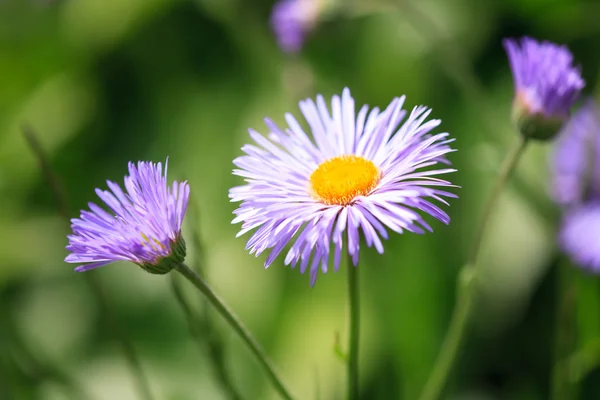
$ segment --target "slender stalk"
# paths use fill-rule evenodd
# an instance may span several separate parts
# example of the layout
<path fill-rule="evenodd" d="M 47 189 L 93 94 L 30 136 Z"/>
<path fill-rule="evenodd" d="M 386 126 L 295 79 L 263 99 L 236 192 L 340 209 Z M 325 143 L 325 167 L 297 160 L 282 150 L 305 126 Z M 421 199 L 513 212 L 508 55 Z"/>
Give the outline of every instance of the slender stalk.
<path fill-rule="evenodd" d="M 459 281 L 457 291 L 457 301 L 451 318 L 449 327 L 445 337 L 438 357 L 424 389 L 420 397 L 421 400 L 431 400 L 439 398 L 444 387 L 461 345 L 463 336 L 465 332 L 471 314 L 473 303 L 473 297 L 472 293 L 474 290 L 472 270 L 466 268 L 460 273 L 465 275 Z"/>
<path fill-rule="evenodd" d="M 568 369 L 570 382 L 574 385 L 579 385 L 583 380 L 587 378 L 589 374 L 600 366 L 600 338 L 596 338 L 571 355 L 568 360 Z"/>
<path fill-rule="evenodd" d="M 275 388 L 282 398 L 289 400 L 293 398 L 282 379 L 263 349 L 249 331 L 235 314 L 198 274 L 182 262 L 175 269 L 194 285 L 207 299 L 217 311 L 230 325 L 252 352 L 267 374 Z"/>
<path fill-rule="evenodd" d="M 491 193 L 485 205 L 482 213 L 468 260 L 467 265 L 476 269 L 479 254 L 488 223 L 496 204 L 512 173 L 515 169 L 528 143 L 528 139 L 519 133 L 518 140 L 509 152 L 506 157 L 495 180 Z"/>
<path fill-rule="evenodd" d="M 600 335 L 598 334 L 600 325 L 600 316 L 598 312 L 600 304 L 599 280 L 591 277 L 588 272 L 584 272 L 572 265 L 573 283 L 576 289 L 576 345 L 579 347 L 569 355 L 568 366 L 569 374 L 571 383 L 578 388 L 589 376 L 593 371 L 597 371 L 600 367 Z"/>
<path fill-rule="evenodd" d="M 109 302 L 102 284 L 96 275 L 85 273 L 84 276 L 87 282 L 92 289 L 98 301 L 102 312 L 107 320 L 119 343 L 124 356 L 132 373 L 139 397 L 146 400 L 152 400 L 153 398 L 148 380 L 142 368 L 134 347 L 122 330 L 109 304 Z"/>
<path fill-rule="evenodd" d="M 68 203 L 64 188 L 61 181 L 51 166 L 45 152 L 37 138 L 37 135 L 34 129 L 28 125 L 22 125 L 22 131 L 23 135 L 37 160 L 39 169 L 42 173 L 46 182 L 50 187 L 52 195 L 53 195 L 58 214 L 66 220 L 70 225 L 69 208 Z"/>
<path fill-rule="evenodd" d="M 86 273 L 82 275 L 93 290 L 102 312 L 107 319 L 120 345 L 128 365 L 133 375 L 140 399 L 151 400 L 153 399 L 149 386 L 149 383 L 143 371 L 135 350 L 133 346 L 119 326 L 117 319 L 113 313 L 101 282 L 94 274 Z M 60 179 L 51 166 L 33 128 L 27 125 L 22 125 L 22 132 L 27 142 L 38 161 L 39 167 L 52 191 L 59 215 L 63 217 L 68 226 L 70 224 L 69 209 L 65 191 Z"/>
<path fill-rule="evenodd" d="M 461 345 L 466 328 L 469 321 L 476 293 L 475 284 L 479 274 L 478 259 L 486 229 L 495 206 L 512 173 L 515 169 L 528 143 L 527 139 L 519 134 L 519 139 L 507 155 L 494 182 L 490 196 L 485 204 L 476 232 L 475 238 L 466 264 L 459 274 L 457 292 L 457 301 L 450 320 L 450 326 L 447 332 L 440 352 L 420 398 L 422 400 L 433 400 L 439 397 L 445 385 Z"/>
<path fill-rule="evenodd" d="M 242 399 L 241 395 L 237 392 L 232 382 L 225 366 L 223 354 L 224 345 L 213 327 L 207 317 L 203 318 L 198 317 L 185 297 L 180 284 L 179 279 L 176 275 L 171 274 L 171 284 L 172 290 L 178 303 L 184 312 L 188 325 L 190 333 L 199 345 L 208 347 L 210 358 L 218 380 L 223 390 L 231 400 L 238 400 Z"/>
<path fill-rule="evenodd" d="M 557 298 L 555 328 L 554 355 L 554 362 L 552 374 L 551 393 L 553 400 L 573 399 L 576 397 L 577 385 L 571 379 L 571 369 L 570 358 L 575 346 L 575 312 L 576 288 L 572 278 L 573 266 L 564 258 L 559 261 L 557 268 L 557 273 L 556 288 Z"/>
<path fill-rule="evenodd" d="M 207 348 L 210 361 L 217 379 L 226 395 L 232 400 L 239 400 L 243 398 L 236 388 L 232 380 L 226 364 L 225 355 L 225 345 L 223 336 L 219 334 L 218 330 L 214 323 L 214 316 L 208 306 L 203 306 L 203 312 L 200 313 L 193 309 L 187 301 L 181 288 L 180 280 L 175 274 L 171 274 L 171 279 L 172 289 L 175 296 L 185 315 L 191 335 L 200 346 Z M 205 263 L 204 255 L 205 253 L 199 230 L 197 224 L 193 224 L 190 234 L 191 238 L 191 246 L 193 246 L 196 256 L 191 267 L 198 275 L 202 276 Z M 188 208 L 188 212 L 190 219 L 197 221 L 199 217 L 199 211 L 197 203 L 191 202 Z"/>
<path fill-rule="evenodd" d="M 353 265 L 349 255 L 348 258 L 347 266 L 348 280 L 348 293 L 350 313 L 349 330 L 348 368 L 347 394 L 349 400 L 355 400 L 359 399 L 359 365 L 358 361 L 359 355 L 359 342 L 360 320 L 359 285 L 359 272 L 357 267 Z"/>
<path fill-rule="evenodd" d="M 0 325 L 4 328 L 0 339 L 0 360 L 5 362 L 8 369 L 12 373 L 18 371 L 33 381 L 41 383 L 46 380 L 50 380 L 62 386 L 66 395 L 70 398 L 85 400 L 89 400 L 90 396 L 85 391 L 78 381 L 74 377 L 69 374 L 65 368 L 49 359 L 47 354 L 40 355 L 40 349 L 34 349 L 30 347 L 26 340 L 22 338 L 18 331 L 8 308 L 2 303 L 6 300 L 3 297 L 0 301 L 0 313 Z"/>

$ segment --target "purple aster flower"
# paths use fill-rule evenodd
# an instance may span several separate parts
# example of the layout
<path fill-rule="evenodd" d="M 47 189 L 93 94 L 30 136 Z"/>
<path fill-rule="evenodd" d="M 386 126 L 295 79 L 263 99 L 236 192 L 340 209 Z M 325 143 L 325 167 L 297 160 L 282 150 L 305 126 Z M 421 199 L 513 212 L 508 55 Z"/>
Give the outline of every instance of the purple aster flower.
<path fill-rule="evenodd" d="M 552 187 L 554 200 L 564 206 L 575 205 L 588 200 L 584 196 L 589 193 L 594 183 L 600 184 L 600 110 L 591 98 L 573 116 L 559 134 L 552 158 Z M 592 176 L 596 177 L 596 181 L 590 180 Z M 594 187 L 595 191 L 598 192 L 599 187 Z"/>
<path fill-rule="evenodd" d="M 573 57 L 567 47 L 558 45 L 548 42 L 539 42 L 533 39 L 524 37 L 519 44 L 516 40 L 505 39 L 503 43 L 507 52 L 515 84 L 515 98 L 513 104 L 513 111 L 515 118 L 519 124 L 523 134 L 538 139 L 548 139 L 555 135 L 564 121 L 570 114 L 570 110 L 585 85 L 578 67 L 573 66 Z"/>
<path fill-rule="evenodd" d="M 175 182 L 169 187 L 167 183 L 167 161 L 163 175 L 161 163 L 140 162 L 136 165 L 129 162 L 129 175 L 124 178 L 125 193 L 115 182 L 106 181 L 110 191 L 96 189 L 96 193 L 110 210 L 109 212 L 93 203 L 89 203 L 90 211 L 82 211 L 80 217 L 72 220 L 73 234 L 68 236 L 69 242 L 67 248 L 71 253 L 66 257 L 65 262 L 83 264 L 74 269 L 79 272 L 88 270 L 121 260 L 130 261 L 153 273 L 162 274 L 169 272 L 177 263 L 183 262 L 185 255 L 185 244 L 181 235 L 181 228 L 189 197 L 189 185 L 185 182 Z"/>
<path fill-rule="evenodd" d="M 374 246 L 380 254 L 384 251 L 381 239 L 387 239 L 389 231 L 422 233 L 433 230 L 418 212 L 425 212 L 445 223 L 450 223 L 448 215 L 428 199 L 447 204 L 443 197 L 457 197 L 439 188 L 454 186 L 449 182 L 435 176 L 456 171 L 450 168 L 424 169 L 441 163 L 449 164 L 445 157 L 451 151 L 449 133 L 430 134 L 440 124 L 440 120 L 426 120 L 431 111 L 423 106 L 415 107 L 408 117 L 402 108 L 404 97 L 394 99 L 384 111 L 364 105 L 356 115 L 354 101 L 348 89 L 344 89 L 342 96 L 333 96 L 330 112 L 323 97 L 318 95 L 316 103 L 310 99 L 300 102 L 300 108 L 311 130 L 309 136 L 291 114 L 286 114 L 288 129 L 282 129 L 269 119 L 265 120 L 270 132 L 266 138 L 250 128 L 250 136 L 257 145 L 246 145 L 241 149 L 247 154 L 234 160 L 236 167 L 233 173 L 244 178 L 247 184 L 229 190 L 232 202 L 242 201 L 233 223 L 244 222 L 238 236 L 254 230 L 246 248 L 257 255 L 270 248 L 264 267 L 269 266 L 289 242 L 291 246 L 285 258 L 285 264 L 295 267 L 299 261 L 301 273 L 310 268 L 311 286 L 315 283 L 319 267 L 325 274 L 332 262 L 334 270 L 338 269 L 343 251 L 352 258 L 354 265 L 358 264 L 361 231 L 367 246 Z"/>
<path fill-rule="evenodd" d="M 600 235 L 600 108 L 590 99 L 572 118 L 559 135 L 553 155 L 552 171 L 553 187 L 553 198 L 564 207 L 564 215 L 561 229 L 559 235 L 559 245 L 576 263 L 585 268 L 600 272 L 600 243 L 598 239 Z"/>
<path fill-rule="evenodd" d="M 320 13 L 323 7 L 323 0 L 281 0 L 274 5 L 271 16 L 271 26 L 276 35 L 279 45 L 283 51 L 291 53 L 300 52 L 306 36 L 315 26 Z"/>
<path fill-rule="evenodd" d="M 571 258 L 575 263 L 584 268 L 600 274 L 600 202 L 596 201 L 575 208 L 567 213 L 564 219 L 559 236 L 559 245 Z"/>

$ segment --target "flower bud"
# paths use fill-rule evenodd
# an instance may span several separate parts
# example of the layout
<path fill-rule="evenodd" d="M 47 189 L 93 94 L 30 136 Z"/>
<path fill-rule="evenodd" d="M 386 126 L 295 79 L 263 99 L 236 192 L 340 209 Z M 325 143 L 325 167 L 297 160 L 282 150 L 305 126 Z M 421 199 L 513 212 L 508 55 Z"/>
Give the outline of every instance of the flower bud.
<path fill-rule="evenodd" d="M 531 139 L 542 140 L 549 140 L 556 136 L 565 121 L 569 118 L 571 109 L 585 84 L 578 67 L 573 66 L 573 57 L 567 47 L 548 42 L 539 42 L 530 38 L 522 38 L 520 45 L 517 41 L 508 39 L 504 41 L 514 79 L 515 89 L 516 94 L 513 102 L 513 121 L 524 136 Z"/>

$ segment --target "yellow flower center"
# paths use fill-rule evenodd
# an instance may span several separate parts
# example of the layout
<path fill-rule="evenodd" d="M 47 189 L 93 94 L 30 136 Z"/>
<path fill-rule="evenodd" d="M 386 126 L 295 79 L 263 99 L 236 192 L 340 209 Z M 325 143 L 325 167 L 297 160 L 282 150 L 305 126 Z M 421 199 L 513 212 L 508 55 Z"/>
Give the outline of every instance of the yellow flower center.
<path fill-rule="evenodd" d="M 348 205 L 358 196 L 363 196 L 369 194 L 376 186 L 379 182 L 381 177 L 381 173 L 377 167 L 371 161 L 359 156 L 351 155 L 345 155 L 332 158 L 321 163 L 310 176 L 310 182 L 313 194 L 317 198 L 324 203 L 330 205 Z"/>

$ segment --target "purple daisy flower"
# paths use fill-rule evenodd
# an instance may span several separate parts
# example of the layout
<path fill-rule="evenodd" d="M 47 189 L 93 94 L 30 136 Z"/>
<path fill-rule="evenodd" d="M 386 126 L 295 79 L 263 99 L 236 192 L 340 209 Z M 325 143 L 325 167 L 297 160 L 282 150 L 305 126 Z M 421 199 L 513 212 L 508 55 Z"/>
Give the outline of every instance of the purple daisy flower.
<path fill-rule="evenodd" d="M 600 272 L 600 246 L 598 242 L 600 235 L 600 108 L 590 99 L 572 118 L 559 135 L 553 155 L 552 164 L 553 196 L 556 202 L 564 206 L 565 213 L 559 236 L 559 246 L 580 266 Z"/>
<path fill-rule="evenodd" d="M 90 211 L 82 211 L 80 218 L 72 219 L 73 234 L 68 236 L 70 242 L 66 249 L 71 252 L 64 261 L 71 263 L 83 264 L 74 269 L 79 272 L 88 270 L 121 260 L 130 261 L 153 273 L 163 274 L 168 272 L 185 257 L 185 244 L 181 235 L 181 228 L 189 197 L 189 185 L 185 182 L 174 182 L 170 188 L 167 183 L 167 161 L 163 175 L 161 163 L 140 162 L 136 165 L 129 162 L 129 175 L 124 178 L 125 193 L 117 183 L 106 181 L 110 191 L 96 189 L 96 193 L 112 212 L 110 213 L 93 203 L 89 203 Z"/>
<path fill-rule="evenodd" d="M 271 16 L 271 26 L 276 35 L 279 45 L 283 51 L 290 53 L 296 53 L 300 51 L 304 42 L 306 36 L 315 26 L 323 5 L 323 0 L 281 0 L 274 5 Z"/>
<path fill-rule="evenodd" d="M 354 266 L 358 263 L 361 231 L 368 247 L 374 246 L 380 254 L 384 251 L 381 239 L 388 239 L 387 229 L 400 233 L 407 231 L 421 234 L 432 229 L 417 211 L 422 211 L 448 224 L 449 216 L 427 198 L 448 204 L 443 198 L 457 195 L 438 189 L 454 185 L 435 176 L 456 171 L 449 168 L 420 170 L 440 163 L 449 164 L 445 156 L 452 151 L 448 133 L 429 134 L 440 124 L 440 120 L 426 120 L 431 111 L 423 106 L 415 107 L 408 117 L 403 109 L 404 96 L 393 100 L 384 111 L 364 105 L 356 115 L 354 101 L 348 89 L 344 89 L 342 96 L 332 96 L 331 114 L 323 97 L 319 95 L 315 103 L 310 99 L 300 102 L 300 108 L 310 127 L 310 137 L 291 114 L 286 114 L 288 129 L 281 129 L 269 119 L 264 119 L 271 133 L 266 138 L 250 128 L 250 135 L 257 145 L 246 145 L 241 149 L 247 154 L 234 160 L 236 167 L 233 173 L 244 178 L 247 184 L 229 190 L 232 202 L 242 202 L 232 223 L 243 222 L 239 236 L 256 229 L 245 247 L 257 255 L 270 248 L 264 267 L 269 266 L 289 242 L 291 246 L 285 258 L 285 264 L 294 266 L 300 261 L 300 270 L 303 274 L 310 263 L 311 286 L 315 283 L 319 267 L 324 274 L 328 270 L 332 252 L 334 270 L 338 269 L 343 249 L 352 258 Z"/>
<path fill-rule="evenodd" d="M 600 244 L 598 240 L 600 237 L 600 201 L 595 201 L 576 208 L 568 212 L 564 219 L 559 236 L 559 244 L 563 251 L 568 254 L 575 263 L 582 267 L 600 274 Z"/>
<path fill-rule="evenodd" d="M 591 189 L 589 185 L 594 182 L 587 182 L 593 173 L 600 180 L 600 110 L 591 98 L 571 118 L 559 135 L 552 156 L 552 185 L 553 197 L 556 202 L 565 206 L 574 205 L 586 201 L 585 194 Z M 597 170 L 592 171 L 593 167 Z"/>
<path fill-rule="evenodd" d="M 505 39 L 503 43 L 508 55 L 515 85 L 517 101 L 532 114 L 541 114 L 547 117 L 554 117 L 563 118 L 569 116 L 571 108 L 585 85 L 578 67 L 573 66 L 573 57 L 567 47 L 545 41 L 540 42 L 524 36 L 521 40 L 520 47 L 516 40 Z"/>

